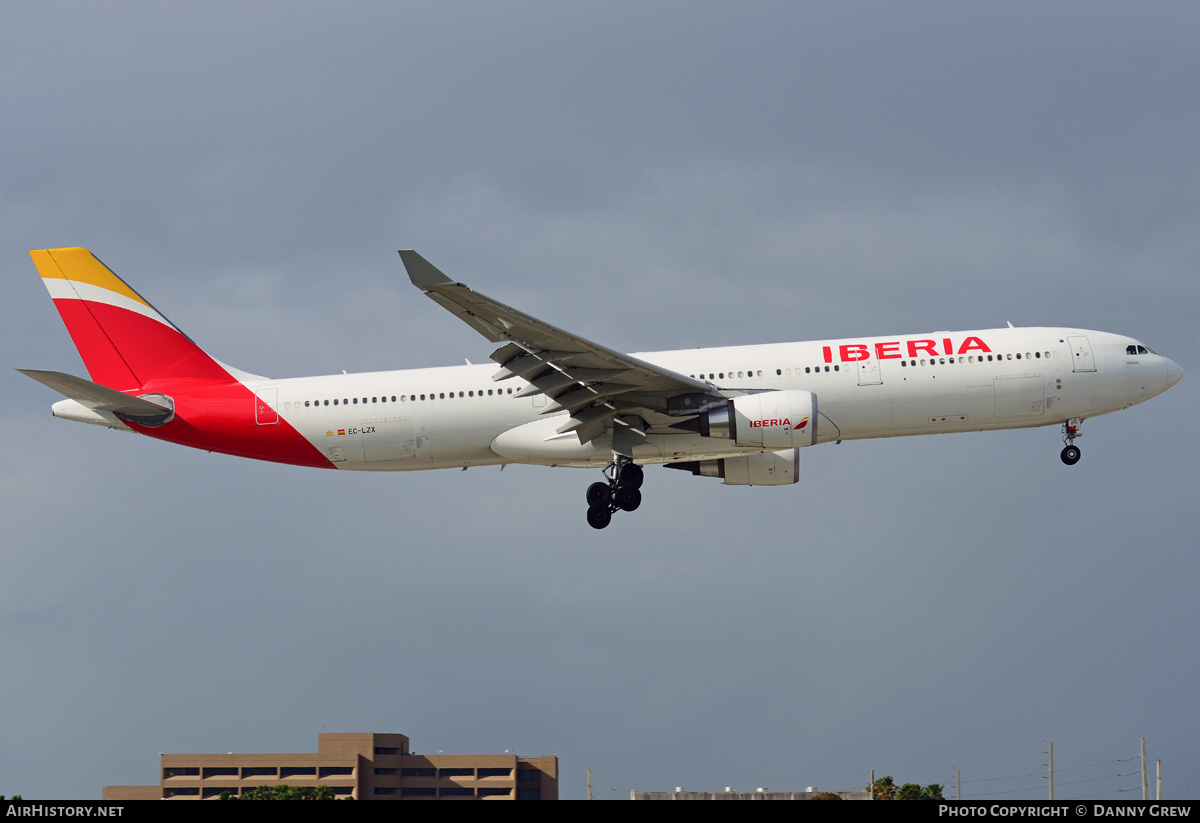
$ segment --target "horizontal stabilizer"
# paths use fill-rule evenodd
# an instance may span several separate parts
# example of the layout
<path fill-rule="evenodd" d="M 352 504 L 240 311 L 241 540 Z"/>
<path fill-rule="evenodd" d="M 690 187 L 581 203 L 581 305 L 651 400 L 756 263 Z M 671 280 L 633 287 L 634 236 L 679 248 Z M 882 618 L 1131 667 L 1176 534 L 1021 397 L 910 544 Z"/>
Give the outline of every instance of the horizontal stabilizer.
<path fill-rule="evenodd" d="M 165 422 L 173 413 L 169 399 L 162 395 L 155 396 L 163 399 L 163 404 L 135 397 L 72 375 L 53 371 L 17 369 L 23 373 L 92 411 L 107 412 L 122 418 L 129 418 L 137 422 L 145 420 Z"/>

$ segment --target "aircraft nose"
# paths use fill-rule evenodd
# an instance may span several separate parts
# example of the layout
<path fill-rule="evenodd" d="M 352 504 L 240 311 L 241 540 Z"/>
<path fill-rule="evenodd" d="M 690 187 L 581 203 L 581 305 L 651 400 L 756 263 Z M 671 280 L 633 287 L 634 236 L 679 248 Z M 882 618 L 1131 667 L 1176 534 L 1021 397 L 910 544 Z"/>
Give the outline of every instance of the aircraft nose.
<path fill-rule="evenodd" d="M 1180 381 L 1183 376 L 1183 369 L 1179 365 L 1169 358 L 1164 358 L 1165 362 L 1165 373 L 1169 382 L 1168 386 L 1173 386 Z"/>

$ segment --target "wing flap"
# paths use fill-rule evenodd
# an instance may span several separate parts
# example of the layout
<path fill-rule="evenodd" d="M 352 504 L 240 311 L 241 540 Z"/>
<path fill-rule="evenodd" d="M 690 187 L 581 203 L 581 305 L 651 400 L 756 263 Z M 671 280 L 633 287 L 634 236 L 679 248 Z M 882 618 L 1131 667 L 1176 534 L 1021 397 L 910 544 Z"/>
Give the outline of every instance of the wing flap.
<path fill-rule="evenodd" d="M 611 383 L 596 383 L 566 391 L 553 398 L 552 402 L 539 411 L 540 416 L 565 409 L 573 410 L 583 408 L 598 400 L 605 400 L 634 390 L 637 386 Z"/>
<path fill-rule="evenodd" d="M 527 353 L 525 349 L 514 343 L 508 343 L 495 351 L 488 357 L 502 366 L 516 357 Z"/>
<path fill-rule="evenodd" d="M 584 353 L 567 351 L 539 351 L 515 358 L 503 365 L 501 369 L 492 376 L 493 381 L 497 382 L 515 377 L 522 377 L 553 363 L 564 363 L 573 361 Z"/>
<path fill-rule="evenodd" d="M 612 407 L 605 405 L 599 405 L 575 412 L 562 426 L 557 429 L 557 433 L 563 434 L 582 430 L 599 422 L 602 431 L 615 417 L 618 412 Z"/>
<path fill-rule="evenodd" d="M 571 368 L 562 371 L 552 370 L 546 374 L 534 377 L 528 379 L 530 384 L 516 393 L 517 398 L 539 394 L 550 394 L 569 387 L 573 384 L 582 386 L 591 383 L 601 382 L 626 373 L 627 370 L 615 369 L 577 369 Z"/>

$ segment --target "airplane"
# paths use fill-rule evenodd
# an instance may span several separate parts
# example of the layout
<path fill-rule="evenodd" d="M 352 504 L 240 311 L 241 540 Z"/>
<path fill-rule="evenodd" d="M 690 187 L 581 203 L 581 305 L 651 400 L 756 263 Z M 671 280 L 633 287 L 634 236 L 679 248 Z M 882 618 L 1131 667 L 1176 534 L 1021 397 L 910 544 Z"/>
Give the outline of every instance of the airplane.
<path fill-rule="evenodd" d="M 1183 377 L 1182 367 L 1132 338 L 1099 331 L 1064 328 L 1008 328 L 625 354 L 545 323 L 452 280 L 411 249 L 398 252 L 413 285 L 496 345 L 494 364 L 277 379 L 247 373 L 212 358 L 86 248 L 32 250 L 32 259 L 87 368 L 91 381 L 57 371 L 19 370 L 67 397 L 52 405 L 53 416 L 140 434 L 199 449 L 288 464 L 339 470 L 398 471 L 518 464 L 599 468 L 606 478 L 586 488 L 587 523 L 605 529 L 616 511 L 634 512 L 642 503 L 643 465 L 658 464 L 732 485 L 781 486 L 799 481 L 799 450 L 822 442 L 1061 425 L 1063 464 L 1077 464 L 1083 420 L 1128 408 L 1166 391 Z"/>

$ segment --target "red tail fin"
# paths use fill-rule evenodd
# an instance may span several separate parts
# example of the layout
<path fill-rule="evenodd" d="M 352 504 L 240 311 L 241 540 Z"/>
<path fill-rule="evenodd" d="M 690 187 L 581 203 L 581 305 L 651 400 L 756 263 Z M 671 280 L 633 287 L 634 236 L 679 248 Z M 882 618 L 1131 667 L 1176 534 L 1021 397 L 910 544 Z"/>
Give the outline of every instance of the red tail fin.
<path fill-rule="evenodd" d="M 94 382 L 116 389 L 134 390 L 156 380 L 173 379 L 228 382 L 233 378 L 227 371 L 85 248 L 64 248 L 30 251 L 32 258 Z"/>

